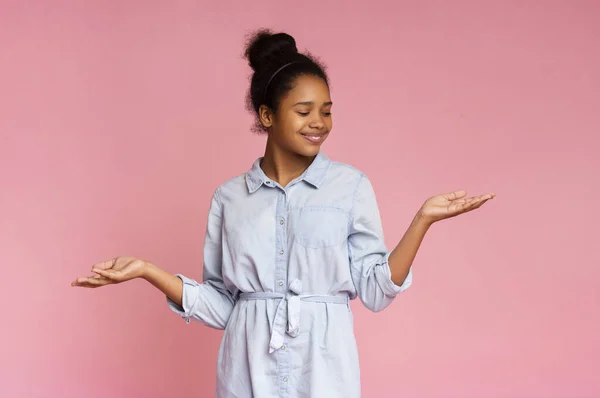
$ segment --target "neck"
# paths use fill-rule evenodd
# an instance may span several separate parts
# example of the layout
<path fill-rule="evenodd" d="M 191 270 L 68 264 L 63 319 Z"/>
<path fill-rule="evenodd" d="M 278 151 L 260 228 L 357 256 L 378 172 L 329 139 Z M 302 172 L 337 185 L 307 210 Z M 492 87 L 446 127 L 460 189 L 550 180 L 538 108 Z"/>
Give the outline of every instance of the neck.
<path fill-rule="evenodd" d="M 269 138 L 267 142 L 265 153 L 260 166 L 264 173 L 272 180 L 278 182 L 282 187 L 286 186 L 293 180 L 301 175 L 311 164 L 315 157 L 313 156 L 307 157 L 285 150 L 278 146 Z"/>

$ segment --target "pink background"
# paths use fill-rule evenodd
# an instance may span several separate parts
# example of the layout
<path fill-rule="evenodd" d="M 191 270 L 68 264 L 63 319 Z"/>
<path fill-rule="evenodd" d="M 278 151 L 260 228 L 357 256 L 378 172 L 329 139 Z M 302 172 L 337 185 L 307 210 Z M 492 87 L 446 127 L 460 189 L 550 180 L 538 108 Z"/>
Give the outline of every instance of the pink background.
<path fill-rule="evenodd" d="M 247 132 L 252 120 L 243 108 L 249 70 L 241 56 L 245 32 L 267 25 L 295 35 L 299 45 L 324 58 L 331 74 L 335 127 L 323 150 L 334 159 L 351 163 L 366 172 L 375 183 L 390 249 L 399 240 L 417 208 L 430 195 L 463 188 L 473 194 L 494 191 L 499 197 L 477 212 L 438 224 L 429 233 L 415 263 L 414 286 L 385 311 L 374 315 L 354 301 L 364 397 L 559 397 L 563 398 L 600 397 L 600 335 L 598 237 L 600 90 L 600 1 L 389 1 L 352 3 L 346 1 L 130 2 L 98 1 L 1 1 L 0 8 L 0 245 L 2 322 L 0 332 L 0 397 L 207 397 L 213 395 L 217 350 L 222 333 L 197 325 L 188 326 L 167 308 L 164 296 L 142 280 L 98 290 L 71 289 L 70 282 L 98 261 L 128 254 L 150 260 L 170 271 L 201 279 L 201 250 L 210 194 L 219 183 L 246 171 L 263 150 L 264 139 Z"/>

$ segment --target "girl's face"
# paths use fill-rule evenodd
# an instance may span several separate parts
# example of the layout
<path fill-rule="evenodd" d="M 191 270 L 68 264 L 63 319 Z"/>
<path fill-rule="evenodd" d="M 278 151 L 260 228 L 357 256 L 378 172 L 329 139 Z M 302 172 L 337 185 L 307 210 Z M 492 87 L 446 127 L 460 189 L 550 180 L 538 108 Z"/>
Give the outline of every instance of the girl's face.
<path fill-rule="evenodd" d="M 273 114 L 265 107 L 261 108 L 260 115 L 262 123 L 268 128 L 269 139 L 283 150 L 303 156 L 315 156 L 319 151 L 321 146 L 326 139 L 332 127 L 331 109 L 332 103 L 328 86 L 321 78 L 310 75 L 302 75 L 295 79 L 293 88 L 281 99 L 277 113 Z"/>

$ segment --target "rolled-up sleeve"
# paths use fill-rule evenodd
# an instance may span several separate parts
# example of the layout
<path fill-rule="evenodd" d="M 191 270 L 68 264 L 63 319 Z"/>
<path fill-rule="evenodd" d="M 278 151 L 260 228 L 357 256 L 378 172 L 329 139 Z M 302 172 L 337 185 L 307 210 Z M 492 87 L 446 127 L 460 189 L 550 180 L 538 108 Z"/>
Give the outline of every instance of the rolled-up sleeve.
<path fill-rule="evenodd" d="M 212 198 L 208 217 L 203 254 L 204 261 L 203 272 L 203 282 L 199 283 L 180 274 L 176 275 L 183 281 L 182 307 L 167 297 L 167 302 L 170 308 L 189 323 L 194 320 L 216 329 L 224 329 L 232 312 L 235 302 L 232 294 L 224 284 L 222 274 L 222 209 L 217 190 Z"/>
<path fill-rule="evenodd" d="M 395 296 L 410 287 L 412 280 L 412 267 L 401 286 L 396 285 L 391 279 L 391 273 L 388 262 L 390 254 L 385 244 L 381 219 L 374 191 L 371 183 L 366 176 L 362 175 L 355 191 L 351 215 L 348 245 L 352 278 L 359 297 L 365 306 L 372 311 L 380 311 L 386 308 L 393 300 Z"/>

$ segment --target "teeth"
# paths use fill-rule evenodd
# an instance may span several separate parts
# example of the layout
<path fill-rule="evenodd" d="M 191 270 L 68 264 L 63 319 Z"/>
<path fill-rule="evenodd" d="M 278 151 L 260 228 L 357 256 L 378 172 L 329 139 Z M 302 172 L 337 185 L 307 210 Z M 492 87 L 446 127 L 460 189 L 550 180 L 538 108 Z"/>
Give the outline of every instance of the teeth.
<path fill-rule="evenodd" d="M 306 134 L 300 133 L 309 140 L 314 142 L 321 141 L 324 139 L 325 134 L 317 135 Z"/>

